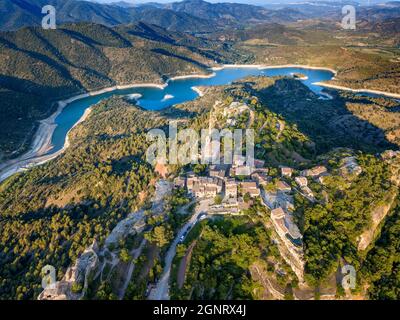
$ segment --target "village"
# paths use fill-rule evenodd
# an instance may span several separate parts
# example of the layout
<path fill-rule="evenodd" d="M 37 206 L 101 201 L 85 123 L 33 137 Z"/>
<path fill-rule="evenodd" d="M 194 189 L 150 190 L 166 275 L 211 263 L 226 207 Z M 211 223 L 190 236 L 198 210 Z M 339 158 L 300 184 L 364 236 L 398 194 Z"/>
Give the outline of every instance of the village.
<path fill-rule="evenodd" d="M 245 156 L 234 156 L 231 165 L 221 164 L 208 166 L 207 170 L 201 175 L 190 171 L 175 178 L 174 183 L 175 188 L 184 188 L 190 196 L 199 202 L 208 204 L 203 214 L 208 216 L 221 215 L 242 215 L 257 199 L 270 211 L 270 220 L 276 234 L 275 241 L 281 249 L 285 261 L 291 265 L 301 284 L 304 284 L 304 265 L 303 236 L 296 222 L 295 213 L 295 195 L 297 194 L 311 202 L 320 202 L 308 184 L 316 183 L 323 187 L 327 179 L 331 174 L 324 165 L 318 165 L 301 171 L 287 166 L 282 166 L 278 168 L 267 168 L 263 160 L 253 159 L 253 167 L 245 166 Z M 343 176 L 348 175 L 359 175 L 362 171 L 354 155 L 341 159 L 338 173 Z"/>
<path fill-rule="evenodd" d="M 310 186 L 311 182 L 324 186 L 326 178 L 331 175 L 325 165 L 319 165 L 303 170 L 297 170 L 288 166 L 281 165 L 277 168 L 266 166 L 265 161 L 251 158 L 251 166 L 247 164 L 245 156 L 235 154 L 232 158 L 230 164 L 216 164 L 208 165 L 205 171 L 201 174 L 197 174 L 192 171 L 186 172 L 174 179 L 174 187 L 185 189 L 190 197 L 199 202 L 207 202 L 207 207 L 203 214 L 208 216 L 217 215 L 239 215 L 244 214 L 245 210 L 250 208 L 253 202 L 257 199 L 268 209 L 273 227 L 278 237 L 276 241 L 285 247 L 284 251 L 289 252 L 285 259 L 293 268 L 299 279 L 302 283 L 304 267 L 302 235 L 296 222 L 295 211 L 295 195 L 297 194 L 311 202 L 325 202 L 329 199 L 322 200 L 316 196 Z M 249 122 L 253 121 L 254 116 L 253 111 L 246 103 L 232 101 L 229 106 L 223 109 L 223 116 L 228 126 L 235 126 L 240 115 L 245 112 L 249 112 Z M 349 156 L 341 159 L 338 173 L 342 176 L 351 175 L 358 175 L 363 171 L 354 156 Z M 278 121 L 277 125 L 278 133 L 278 139 L 284 128 L 284 124 Z M 210 129 L 213 124 L 210 115 Z M 223 163 L 222 158 L 219 163 Z"/>
<path fill-rule="evenodd" d="M 308 179 L 314 179 L 322 184 L 324 179 L 328 174 L 328 170 L 323 166 L 317 166 L 310 169 L 299 172 L 299 175 L 294 177 L 295 170 L 289 167 L 280 167 L 280 178 L 275 184 L 275 190 L 271 190 L 267 191 L 265 187 L 272 182 L 273 177 L 268 175 L 269 169 L 264 167 L 264 161 L 255 159 L 253 168 L 244 166 L 245 161 L 244 157 L 235 157 L 232 165 L 228 165 L 222 164 L 209 166 L 207 175 L 203 176 L 198 175 L 192 172 L 188 172 L 185 176 L 180 176 L 174 179 L 174 186 L 178 188 L 185 188 L 190 196 L 198 200 L 207 199 L 215 199 L 214 203 L 209 206 L 208 214 L 225 214 L 238 215 L 241 211 L 249 208 L 251 203 L 248 199 L 259 198 L 271 211 L 271 218 L 278 234 L 282 237 L 287 237 L 297 246 L 301 246 L 301 240 L 302 236 L 293 219 L 294 203 L 294 192 L 298 192 L 310 201 L 316 201 L 312 191 L 308 186 Z M 297 188 L 291 187 L 291 180 L 295 181 Z"/>

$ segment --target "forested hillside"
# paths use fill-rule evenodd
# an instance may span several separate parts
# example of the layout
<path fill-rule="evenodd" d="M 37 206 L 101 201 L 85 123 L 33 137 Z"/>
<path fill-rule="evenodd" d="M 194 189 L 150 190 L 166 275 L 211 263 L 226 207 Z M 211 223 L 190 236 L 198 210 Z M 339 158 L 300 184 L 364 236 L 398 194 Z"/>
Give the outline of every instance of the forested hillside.
<path fill-rule="evenodd" d="M 49 263 L 57 266 L 58 277 L 62 276 L 68 266 L 96 239 L 101 243 L 115 225 L 129 213 L 142 206 L 154 188 L 155 172 L 145 160 L 145 152 L 148 146 L 142 130 L 163 124 L 162 119 L 154 113 L 144 112 L 121 100 L 117 100 L 112 104 L 104 102 L 97 106 L 85 124 L 77 127 L 72 134 L 73 147 L 55 161 L 36 168 L 27 174 L 16 175 L 0 186 L 0 206 L 1 216 L 0 223 L 2 232 L 0 248 L 1 263 L 0 274 L 0 298 L 35 299 L 41 290 L 40 279 L 40 271 L 43 266 Z"/>
<path fill-rule="evenodd" d="M 270 10 L 260 6 L 236 3 L 211 3 L 200 0 L 189 0 L 164 4 L 152 3 L 146 4 L 125 5 L 121 3 L 101 4 L 94 1 L 93 2 L 78 0 L 0 0 L 0 11 L 4 13 L 0 18 L 0 30 L 14 30 L 26 26 L 39 26 L 44 15 L 40 12 L 45 5 L 53 5 L 56 10 L 58 23 L 62 24 L 66 23 L 89 22 L 112 26 L 140 22 L 144 22 L 158 25 L 172 31 L 196 33 L 212 32 L 218 29 L 226 29 L 230 27 L 242 27 L 261 22 L 292 22 L 309 16 L 295 9 L 275 10 Z"/>
<path fill-rule="evenodd" d="M 41 11 L 45 5 L 51 5 L 55 7 L 57 14 L 57 24 L 87 22 L 101 24 L 108 26 L 113 26 L 138 22 L 145 22 L 158 25 L 174 31 L 211 31 L 213 27 L 210 22 L 190 15 L 183 12 L 181 13 L 155 7 L 123 7 L 119 5 L 109 5 L 86 1 L 74 0 L 0 0 L 0 10 L 3 14 L 0 18 L 0 29 L 5 31 L 18 29 L 22 27 L 31 26 L 40 26 L 44 15 Z"/>
<path fill-rule="evenodd" d="M 55 30 L 47 31 L 40 28 L 26 28 L 13 32 L 0 32 L 0 111 L 2 115 L 0 122 L 0 158 L 9 156 L 13 151 L 22 152 L 28 147 L 38 119 L 43 119 L 56 109 L 53 101 L 79 93 L 117 85 L 140 83 L 160 83 L 169 77 L 194 73 L 206 73 L 206 67 L 211 65 L 216 61 L 223 63 L 232 59 L 228 46 L 218 42 L 197 38 L 181 33 L 171 33 L 159 27 L 142 23 L 112 29 L 101 25 L 83 23 L 66 25 Z"/>
<path fill-rule="evenodd" d="M 247 63 L 253 63 L 269 65 L 284 65 L 289 64 L 306 65 L 331 68 L 337 71 L 335 78 L 329 81 L 330 84 L 342 86 L 354 89 L 364 89 L 384 91 L 399 94 L 400 65 L 398 43 L 399 45 L 400 34 L 396 26 L 396 17 L 380 20 L 370 21 L 364 20 L 360 21 L 356 30 L 343 30 L 337 22 L 316 20 L 296 23 L 291 25 L 271 24 L 260 25 L 244 30 L 236 30 L 223 33 L 217 31 L 216 36 L 222 36 L 232 41 L 236 49 L 247 53 Z"/>
<path fill-rule="evenodd" d="M 399 191 L 393 178 L 398 178 L 394 165 L 369 152 L 382 152 L 389 142 L 382 137 L 382 146 L 370 140 L 360 141 L 357 135 L 347 134 L 347 140 L 333 138 L 339 133 L 332 127 L 318 139 L 322 126 L 333 117 L 330 100 L 320 100 L 296 79 L 252 77 L 226 86 L 203 88 L 205 95 L 200 98 L 164 111 L 144 111 L 123 98 L 111 98 L 94 106 L 87 120 L 73 129 L 70 136 L 71 145 L 64 154 L 49 163 L 12 176 L 0 185 L 0 227 L 3 231 L 0 240 L 0 298 L 34 299 L 40 291 L 40 269 L 47 264 L 54 265 L 58 272 L 57 276 L 60 280 L 66 269 L 95 239 L 101 247 L 106 237 L 119 221 L 140 208 L 148 208 L 148 201 L 153 193 L 155 181 L 159 178 L 145 158 L 148 143 L 144 135 L 149 128 L 165 127 L 170 119 L 179 119 L 183 125 L 198 129 L 208 125 L 210 112 L 217 100 L 228 106 L 234 100 L 249 100 L 255 114 L 251 126 L 256 131 L 256 157 L 265 160 L 273 180 L 278 179 L 279 164 L 291 165 L 299 171 L 313 163 L 324 163 L 332 173 L 322 185 L 314 181 L 309 183 L 318 201 L 311 202 L 297 195 L 295 215 L 304 236 L 305 260 L 305 276 L 311 297 L 318 297 L 318 292 L 334 274 L 343 261 L 354 265 L 358 273 L 368 275 L 358 285 L 355 292 L 364 296 L 394 298 L 398 293 L 388 290 L 387 283 L 395 282 L 397 251 L 395 237 L 398 209 L 395 201 L 387 217 L 375 231 L 377 242 L 373 238 L 366 251 L 357 249 L 360 235 L 371 226 L 373 209 L 382 205 L 391 205 L 388 199 Z M 195 230 L 179 250 L 173 271 L 176 273 L 185 248 L 193 245 L 193 258 L 182 291 L 173 281 L 173 296 L 177 298 L 264 298 L 256 271 L 266 269 L 264 276 L 277 284 L 288 299 L 305 294 L 298 286 L 297 278 L 272 240 L 270 214 L 267 208 L 256 201 L 244 213 L 245 217 L 230 221 L 228 217 L 205 224 Z M 178 192 L 172 196 L 167 219 L 160 227 L 155 219 L 147 222 L 158 227 L 144 235 L 150 241 L 146 248 L 147 255 L 141 255 L 125 296 L 128 300 L 145 298 L 147 281 L 155 281 L 162 269 L 160 265 L 173 233 L 188 218 L 177 213 L 179 206 L 188 204 L 187 199 Z M 88 297 L 106 299 L 115 299 L 121 284 L 113 277 L 92 284 Z M 362 173 L 357 176 L 345 176 L 340 173 L 341 158 L 353 154 L 362 168 Z M 338 116 L 346 114 L 355 96 L 335 96 L 334 100 L 342 103 Z M 288 94 L 288 87 L 294 97 L 287 103 L 301 115 L 295 120 L 276 95 L 283 97 Z M 306 98 L 311 109 L 317 105 L 327 113 L 305 112 L 303 102 Z M 131 259 L 123 242 L 120 249 L 121 260 L 126 264 Z M 244 125 L 249 119 L 243 115 L 239 120 L 239 126 Z M 285 124 L 282 132 L 278 135 L 277 122 Z M 170 166 L 170 173 L 181 169 Z M 338 285 L 337 296 L 344 294 Z M 368 284 L 372 284 L 368 292 L 364 287 Z M 359 121 L 356 113 L 352 121 Z M 327 140 L 328 133 L 334 137 Z M 205 276 L 211 271 L 212 277 Z"/>

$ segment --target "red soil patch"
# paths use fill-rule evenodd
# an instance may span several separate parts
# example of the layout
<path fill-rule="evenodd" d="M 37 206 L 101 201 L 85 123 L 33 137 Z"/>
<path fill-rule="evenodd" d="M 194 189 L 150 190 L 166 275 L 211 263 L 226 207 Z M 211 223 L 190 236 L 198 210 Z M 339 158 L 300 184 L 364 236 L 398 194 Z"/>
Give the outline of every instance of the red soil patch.
<path fill-rule="evenodd" d="M 155 171 L 163 178 L 165 179 L 166 178 L 168 174 L 168 170 L 167 166 L 163 164 L 157 163 L 155 167 Z"/>

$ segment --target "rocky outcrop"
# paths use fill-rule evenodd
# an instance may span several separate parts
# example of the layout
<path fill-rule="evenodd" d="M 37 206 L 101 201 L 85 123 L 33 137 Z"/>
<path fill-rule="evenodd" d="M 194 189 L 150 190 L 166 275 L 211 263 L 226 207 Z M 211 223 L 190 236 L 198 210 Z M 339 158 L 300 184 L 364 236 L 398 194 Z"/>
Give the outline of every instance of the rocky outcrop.
<path fill-rule="evenodd" d="M 393 185 L 392 191 L 388 193 L 382 204 L 378 205 L 371 213 L 372 221 L 372 225 L 368 229 L 363 232 L 359 238 L 358 246 L 358 250 L 366 250 L 367 248 L 374 239 L 377 233 L 379 227 L 389 212 L 395 200 L 398 195 L 398 188 L 400 184 L 400 153 L 388 150 L 381 154 L 381 158 L 389 165 L 391 174 L 390 181 Z"/>
<path fill-rule="evenodd" d="M 375 236 L 377 228 L 386 216 L 390 210 L 398 192 L 394 192 L 385 200 L 385 204 L 377 206 L 372 212 L 372 225 L 366 230 L 362 233 L 359 239 L 358 246 L 358 250 L 364 251 L 370 244 L 373 240 Z"/>
<path fill-rule="evenodd" d="M 87 288 L 89 275 L 96 270 L 99 264 L 98 251 L 98 246 L 95 240 L 91 246 L 87 248 L 77 260 L 74 266 L 68 268 L 62 280 L 50 285 L 43 290 L 38 297 L 38 300 L 80 300 L 84 295 Z M 74 292 L 73 288 L 74 284 L 83 286 L 81 292 Z"/>

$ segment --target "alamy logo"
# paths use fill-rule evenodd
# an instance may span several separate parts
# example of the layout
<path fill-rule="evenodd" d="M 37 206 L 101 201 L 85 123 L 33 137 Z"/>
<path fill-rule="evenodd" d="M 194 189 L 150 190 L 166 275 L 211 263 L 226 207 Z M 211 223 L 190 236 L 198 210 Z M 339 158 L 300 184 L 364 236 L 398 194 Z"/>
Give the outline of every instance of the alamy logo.
<path fill-rule="evenodd" d="M 54 6 L 50 5 L 47 5 L 42 8 L 42 14 L 46 14 L 47 15 L 43 17 L 42 22 L 42 28 L 46 30 L 51 29 L 56 29 L 56 10 Z"/>
<path fill-rule="evenodd" d="M 354 267 L 350 265 L 344 265 L 341 270 L 343 277 L 342 282 L 342 286 L 345 290 L 350 289 L 355 289 L 356 285 L 356 272 Z"/>
<path fill-rule="evenodd" d="M 342 13 L 344 16 L 341 23 L 343 29 L 348 30 L 355 30 L 356 28 L 356 10 L 354 6 L 350 5 L 347 5 L 342 8 Z"/>
<path fill-rule="evenodd" d="M 242 154 L 244 149 L 246 155 L 243 164 L 247 167 L 254 167 L 254 129 L 237 129 L 233 130 L 225 129 L 220 130 L 214 129 L 202 129 L 200 135 L 193 129 L 189 128 L 178 131 L 176 122 L 169 123 L 168 140 L 164 131 L 160 129 L 153 129 L 148 132 L 146 137 L 148 141 L 152 142 L 156 140 L 148 149 L 146 153 L 146 158 L 149 163 L 154 164 L 177 164 L 181 165 L 194 164 L 233 164 L 234 159 L 243 158 Z M 223 149 L 223 155 L 221 155 L 221 149 Z"/>
<path fill-rule="evenodd" d="M 42 287 L 43 289 L 50 288 L 54 287 L 54 286 L 56 282 L 56 271 L 54 267 L 50 265 L 47 265 L 43 267 L 41 271 L 42 279 Z"/>

